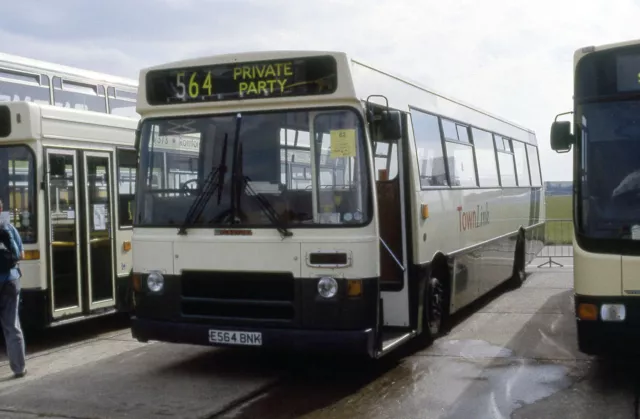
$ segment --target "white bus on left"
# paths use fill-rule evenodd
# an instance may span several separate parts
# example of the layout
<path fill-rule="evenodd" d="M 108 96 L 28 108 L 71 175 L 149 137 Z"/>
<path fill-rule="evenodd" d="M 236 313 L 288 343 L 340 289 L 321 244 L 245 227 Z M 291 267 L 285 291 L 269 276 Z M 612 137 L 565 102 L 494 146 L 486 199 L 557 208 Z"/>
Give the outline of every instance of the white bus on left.
<path fill-rule="evenodd" d="M 27 102 L 0 102 L 0 197 L 4 204 L 3 217 L 9 218 L 19 231 L 24 244 L 26 259 L 19 264 L 23 275 L 21 282 L 21 322 L 25 328 L 38 328 L 57 325 L 121 311 L 128 311 L 131 303 L 130 276 L 132 265 L 131 243 L 132 227 L 132 204 L 135 194 L 136 153 L 133 146 L 137 121 L 132 118 Z"/>
<path fill-rule="evenodd" d="M 134 111 L 138 81 L 8 54 L 0 53 L 0 198 L 4 203 L 4 214 L 17 226 L 25 245 L 27 260 L 22 262 L 21 322 L 25 327 L 43 327 L 57 325 L 120 311 L 128 311 L 131 303 L 130 280 L 131 265 L 132 203 L 135 192 L 136 153 L 133 147 L 139 115 Z"/>

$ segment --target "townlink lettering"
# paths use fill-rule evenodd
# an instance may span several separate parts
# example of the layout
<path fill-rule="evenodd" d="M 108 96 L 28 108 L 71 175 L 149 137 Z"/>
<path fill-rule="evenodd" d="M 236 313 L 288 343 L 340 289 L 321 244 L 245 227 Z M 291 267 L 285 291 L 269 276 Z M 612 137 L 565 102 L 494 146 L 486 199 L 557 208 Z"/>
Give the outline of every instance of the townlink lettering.
<path fill-rule="evenodd" d="M 475 229 L 489 224 L 490 220 L 489 217 L 490 213 L 487 202 L 484 206 L 479 205 L 474 209 L 467 211 L 463 211 L 463 207 L 459 206 L 457 209 L 459 213 L 459 231 L 465 231 Z"/>
<path fill-rule="evenodd" d="M 282 92 L 285 88 L 289 76 L 293 76 L 292 65 L 291 61 L 282 63 L 254 65 L 245 65 L 234 68 L 233 77 L 235 81 L 241 80 L 238 84 L 238 90 L 241 95 L 257 95 L 272 94 L 277 91 Z"/>

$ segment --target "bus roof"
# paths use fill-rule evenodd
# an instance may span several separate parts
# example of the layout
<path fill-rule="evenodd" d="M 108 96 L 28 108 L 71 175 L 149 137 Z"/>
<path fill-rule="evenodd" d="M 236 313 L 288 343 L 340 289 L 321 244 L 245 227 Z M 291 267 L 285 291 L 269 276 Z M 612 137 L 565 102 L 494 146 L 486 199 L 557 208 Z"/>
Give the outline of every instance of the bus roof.
<path fill-rule="evenodd" d="M 309 57 L 325 55 L 329 55 L 346 59 L 346 53 L 337 51 L 307 50 L 269 50 L 267 51 L 251 51 L 204 56 L 161 64 L 142 69 L 141 74 L 154 70 L 187 67 L 193 67 L 203 65 L 221 64 L 226 63 L 260 61 L 305 57 Z"/>
<path fill-rule="evenodd" d="M 9 120 L 21 122 L 14 124 L 7 137 L 0 138 L 0 143 L 33 139 L 39 140 L 45 138 L 53 139 L 61 143 L 76 141 L 86 141 L 105 144 L 124 144 L 133 146 L 134 140 L 134 133 L 138 123 L 133 118 L 110 114 L 94 112 L 88 112 L 81 110 L 25 101 L 16 101 L 12 102 L 0 102 L 0 108 L 5 107 L 9 109 Z M 118 138 L 113 137 L 114 132 L 130 134 L 130 138 L 124 143 Z M 19 119 L 13 115 L 22 115 Z"/>
<path fill-rule="evenodd" d="M 112 75 L 48 62 L 0 52 L 0 68 L 5 68 L 16 69 L 26 71 L 32 71 L 36 70 L 46 73 L 62 76 L 91 79 L 97 82 L 104 82 L 137 88 L 137 80 Z"/>
<path fill-rule="evenodd" d="M 586 46 L 575 50 L 574 55 L 574 72 L 578 62 L 585 56 L 594 52 L 602 51 L 612 49 L 636 45 L 640 46 L 640 38 L 637 39 L 624 41 L 613 43 L 603 44 L 595 46 L 595 45 Z"/>
<path fill-rule="evenodd" d="M 395 80 L 403 84 L 428 94 L 432 95 L 481 114 L 521 130 L 527 131 L 529 133 L 534 134 L 533 130 L 515 123 L 504 118 L 463 101 L 450 95 L 446 95 L 437 90 L 403 76 L 375 67 L 360 60 L 351 58 L 352 63 Z M 412 105 L 417 106 L 417 103 Z"/>
<path fill-rule="evenodd" d="M 363 76 L 359 71 L 354 74 L 354 65 L 359 66 L 402 85 L 411 92 L 411 99 L 406 98 L 396 101 L 395 106 L 404 111 L 408 111 L 410 106 L 421 106 L 411 102 L 418 94 L 433 95 L 432 101 L 438 98 L 445 100 L 453 106 L 465 108 L 485 118 L 493 119 L 496 123 L 508 125 L 513 130 L 525 131 L 530 137 L 535 135 L 533 131 L 524 127 L 447 95 L 408 79 L 377 68 L 351 57 L 347 53 L 340 51 L 306 50 L 271 50 L 223 54 L 200 57 L 171 62 L 145 68 L 140 71 L 137 107 L 138 113 L 159 112 L 165 113 L 177 112 L 184 104 L 172 105 L 164 104 L 157 106 L 150 105 L 147 101 L 146 80 L 149 73 L 159 70 L 186 69 L 224 64 L 242 63 L 324 56 L 333 56 L 337 63 L 338 86 L 333 94 L 319 96 L 278 98 L 278 106 L 295 102 L 299 103 L 313 101 L 339 101 L 343 100 L 360 101 L 367 100 L 368 96 L 375 93 L 374 84 L 355 78 Z M 273 99 L 235 100 L 226 100 L 222 102 L 191 102 L 189 107 L 190 111 L 207 108 L 232 107 L 247 107 L 264 105 L 265 100 L 274 105 Z M 385 83 L 377 94 L 392 96 L 395 88 L 389 83 Z M 529 141 L 535 142 L 535 138 Z"/>

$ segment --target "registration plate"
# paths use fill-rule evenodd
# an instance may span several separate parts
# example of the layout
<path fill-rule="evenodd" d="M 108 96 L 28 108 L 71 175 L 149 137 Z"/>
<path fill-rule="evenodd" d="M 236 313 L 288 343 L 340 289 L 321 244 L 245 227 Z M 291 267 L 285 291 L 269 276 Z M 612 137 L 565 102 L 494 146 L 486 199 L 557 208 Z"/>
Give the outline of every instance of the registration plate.
<path fill-rule="evenodd" d="M 258 346 L 262 346 L 262 334 L 258 332 L 231 331 L 223 330 L 209 330 L 209 342 L 219 344 L 241 345 Z"/>

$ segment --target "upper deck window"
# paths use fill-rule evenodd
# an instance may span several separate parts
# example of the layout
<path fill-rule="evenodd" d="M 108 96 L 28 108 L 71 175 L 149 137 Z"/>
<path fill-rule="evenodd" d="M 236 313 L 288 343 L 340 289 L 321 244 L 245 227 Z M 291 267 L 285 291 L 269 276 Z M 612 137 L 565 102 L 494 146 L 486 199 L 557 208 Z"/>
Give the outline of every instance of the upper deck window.
<path fill-rule="evenodd" d="M 140 118 L 136 111 L 136 92 L 119 89 L 110 86 L 107 90 L 108 95 L 109 113 L 116 115 L 135 118 Z"/>
<path fill-rule="evenodd" d="M 10 70 L 0 69 L 0 102 L 5 101 L 27 101 L 45 104 L 51 104 L 50 91 L 50 80 L 48 76 L 44 75 L 18 72 Z"/>
<path fill-rule="evenodd" d="M 72 81 L 64 80 L 58 77 L 54 77 L 54 102 L 56 106 L 106 113 L 106 99 L 104 86 L 96 85 L 91 85 Z"/>

